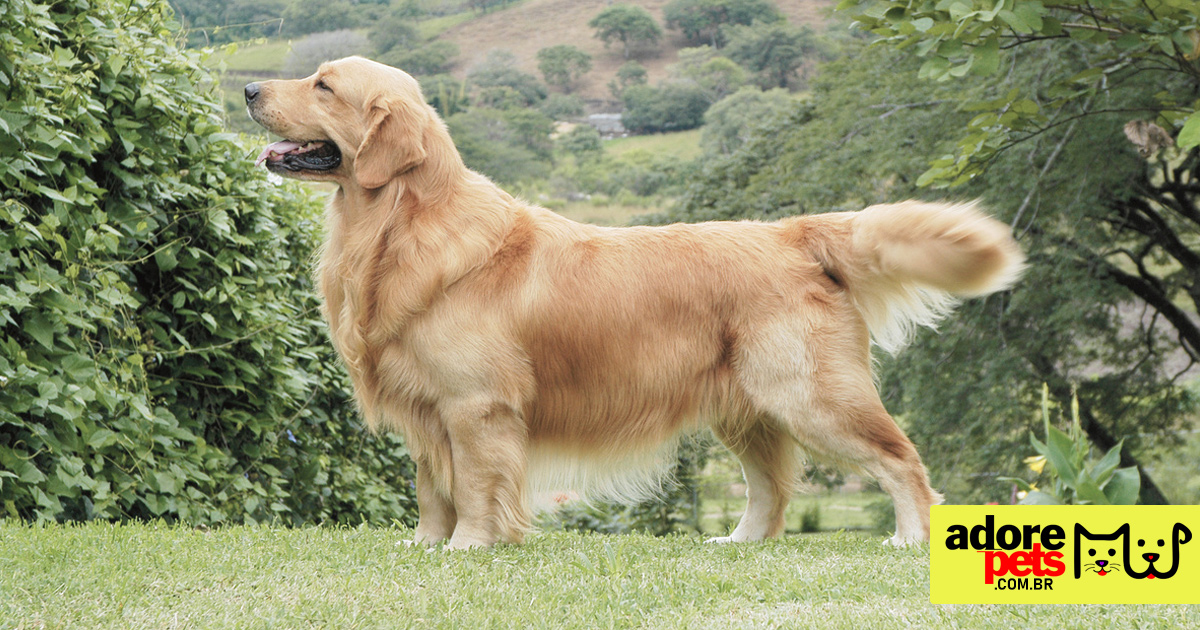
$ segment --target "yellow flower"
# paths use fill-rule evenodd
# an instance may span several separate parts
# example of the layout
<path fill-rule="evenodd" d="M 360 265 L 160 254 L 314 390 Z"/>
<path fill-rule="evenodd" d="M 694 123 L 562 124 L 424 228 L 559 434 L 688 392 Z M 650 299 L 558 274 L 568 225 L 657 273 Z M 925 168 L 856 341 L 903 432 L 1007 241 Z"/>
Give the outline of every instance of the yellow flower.
<path fill-rule="evenodd" d="M 1041 474 L 1046 463 L 1046 458 L 1040 455 L 1038 456 L 1033 456 L 1025 458 L 1023 461 L 1031 470 L 1038 474 Z"/>

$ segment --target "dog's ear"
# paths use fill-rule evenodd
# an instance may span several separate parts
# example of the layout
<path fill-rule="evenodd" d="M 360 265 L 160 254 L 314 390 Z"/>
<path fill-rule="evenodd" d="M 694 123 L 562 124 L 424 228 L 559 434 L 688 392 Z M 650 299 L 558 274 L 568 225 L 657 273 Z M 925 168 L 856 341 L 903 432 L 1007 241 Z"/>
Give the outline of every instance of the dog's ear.
<path fill-rule="evenodd" d="M 1173 529 L 1173 533 L 1176 541 L 1179 544 L 1184 544 L 1189 542 L 1192 537 L 1192 533 L 1186 526 L 1181 523 L 1176 523 Z"/>
<path fill-rule="evenodd" d="M 426 154 L 423 144 L 426 127 L 430 124 L 429 115 L 422 103 L 414 104 L 403 98 L 379 98 L 370 104 L 367 114 L 368 131 L 356 152 L 354 169 L 357 183 L 365 189 L 378 189 L 396 176 L 410 169 L 424 161 Z"/>

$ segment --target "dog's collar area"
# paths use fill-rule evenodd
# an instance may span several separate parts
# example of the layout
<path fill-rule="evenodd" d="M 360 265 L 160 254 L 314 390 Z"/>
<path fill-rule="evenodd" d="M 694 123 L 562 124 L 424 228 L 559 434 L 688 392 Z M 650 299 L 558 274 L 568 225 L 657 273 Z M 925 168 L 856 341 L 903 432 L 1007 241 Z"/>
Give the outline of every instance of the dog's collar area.
<path fill-rule="evenodd" d="M 333 169 L 340 165 L 342 157 L 341 153 L 333 142 L 320 140 L 304 141 L 283 140 L 269 145 L 262 151 L 256 160 L 256 166 L 266 162 L 268 169 L 275 171 L 297 172 L 302 171 L 324 171 Z"/>

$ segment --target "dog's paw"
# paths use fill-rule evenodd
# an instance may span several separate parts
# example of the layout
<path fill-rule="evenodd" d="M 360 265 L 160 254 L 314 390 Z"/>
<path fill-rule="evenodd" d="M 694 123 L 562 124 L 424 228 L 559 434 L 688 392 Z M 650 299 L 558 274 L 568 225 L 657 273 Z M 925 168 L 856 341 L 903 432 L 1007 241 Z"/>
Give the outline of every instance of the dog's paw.
<path fill-rule="evenodd" d="M 705 540 L 705 544 L 722 544 L 736 542 L 732 536 L 723 536 L 721 537 L 715 537 Z"/>

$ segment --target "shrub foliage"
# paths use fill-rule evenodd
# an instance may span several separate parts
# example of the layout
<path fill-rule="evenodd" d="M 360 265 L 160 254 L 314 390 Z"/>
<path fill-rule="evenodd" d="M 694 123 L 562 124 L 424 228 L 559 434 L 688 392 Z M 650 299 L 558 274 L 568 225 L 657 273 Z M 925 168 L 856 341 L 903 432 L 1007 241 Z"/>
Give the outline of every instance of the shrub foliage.
<path fill-rule="evenodd" d="M 253 150 L 222 129 L 214 81 L 201 67 L 195 54 L 177 49 L 170 10 L 162 0 L 65 0 L 50 4 L 11 0 L 0 4 L 0 228 L 0 517 L 43 520 L 158 518 L 195 523 L 407 520 L 414 511 L 409 483 L 411 464 L 398 440 L 365 436 L 347 399 L 345 376 L 330 354 L 307 271 L 317 233 L 314 198 L 297 185 L 273 186 L 248 160 Z"/>

